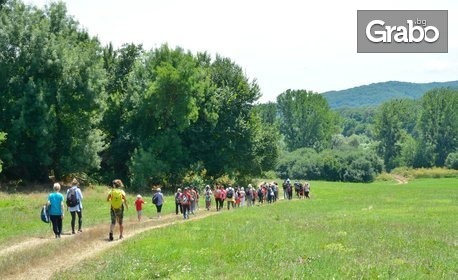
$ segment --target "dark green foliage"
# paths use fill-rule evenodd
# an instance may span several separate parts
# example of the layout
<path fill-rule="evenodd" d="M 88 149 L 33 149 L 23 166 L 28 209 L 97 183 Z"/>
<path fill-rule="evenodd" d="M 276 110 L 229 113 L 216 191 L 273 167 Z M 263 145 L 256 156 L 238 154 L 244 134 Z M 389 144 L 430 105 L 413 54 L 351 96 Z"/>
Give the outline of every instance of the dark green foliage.
<path fill-rule="evenodd" d="M 429 162 L 434 166 L 442 167 L 449 153 L 455 152 L 458 148 L 458 90 L 440 88 L 428 92 L 423 96 L 419 124 L 420 135 L 421 142 L 424 147 L 423 151 L 427 151 L 431 153 Z"/>
<path fill-rule="evenodd" d="M 406 134 L 410 133 L 411 136 L 414 131 L 418 109 L 416 101 L 402 100 L 393 100 L 382 104 L 375 117 L 375 121 L 374 130 L 375 138 L 379 141 L 378 150 L 379 155 L 383 157 L 386 169 L 389 171 L 401 165 L 402 160 L 401 155 L 404 139 Z"/>
<path fill-rule="evenodd" d="M 336 110 L 342 118 L 342 134 L 345 136 L 349 136 L 353 134 L 364 134 L 368 136 L 372 136 L 371 126 L 374 122 L 374 118 L 377 108 L 375 107 L 366 107 L 362 108 L 342 108 Z"/>
<path fill-rule="evenodd" d="M 65 5 L 61 3 L 53 4 L 45 11 L 26 6 L 19 2 L 11 1 L 6 4 L 0 13 L 0 58 L 0 107 L 5 109 L 0 114 L 0 129 L 10 136 L 5 144 L 5 173 L 8 177 L 32 180 L 46 180 L 50 174 L 59 177 L 69 173 L 83 173 L 99 168 L 100 159 L 98 153 L 104 149 L 103 135 L 97 127 L 103 113 L 105 102 L 104 88 L 105 74 L 98 54 L 100 50 L 99 44 L 95 39 L 91 39 L 86 32 L 81 30 L 73 19 L 67 16 Z"/>
<path fill-rule="evenodd" d="M 285 142 L 289 151 L 305 147 L 314 149 L 320 151 L 328 147 L 330 143 L 331 137 L 337 130 L 337 117 L 335 113 L 331 111 L 326 101 L 322 95 L 317 94 L 303 90 L 288 90 L 277 97 L 277 103 L 280 122 L 280 131 L 285 137 Z"/>
<path fill-rule="evenodd" d="M 458 88 L 458 81 L 447 82 L 419 83 L 413 83 L 393 81 L 376 83 L 338 91 L 330 91 L 322 94 L 328 102 L 330 107 L 334 109 L 341 108 L 376 107 L 385 102 L 395 99 L 419 99 L 428 91 L 435 88 L 442 87 Z"/>

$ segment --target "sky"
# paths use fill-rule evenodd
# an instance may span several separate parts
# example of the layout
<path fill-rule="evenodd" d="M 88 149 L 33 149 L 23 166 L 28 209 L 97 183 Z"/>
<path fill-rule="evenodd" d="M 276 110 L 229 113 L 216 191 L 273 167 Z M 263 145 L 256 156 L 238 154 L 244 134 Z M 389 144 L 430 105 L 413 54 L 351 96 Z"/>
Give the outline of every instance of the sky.
<path fill-rule="evenodd" d="M 332 1 L 328 0 L 312 1 L 288 0 L 275 1 L 241 0 L 134 0 L 127 1 L 110 0 L 65 0 L 68 12 L 90 35 L 98 37 L 103 45 L 110 43 L 116 48 L 128 43 L 142 44 L 144 49 L 149 50 L 166 43 L 171 47 L 178 46 L 193 53 L 204 52 L 229 58 L 243 69 L 250 81 L 255 79 L 260 87 L 262 95 L 259 102 L 276 101 L 277 96 L 288 89 L 302 89 L 320 93 L 332 90 L 339 90 L 378 82 L 395 81 L 426 83 L 458 80 L 458 1 L 454 0 L 400 0 L 370 1 L 364 0 Z M 357 53 L 357 10 L 448 10 L 448 53 L 397 54 L 389 53 Z M 22 0 L 28 4 L 32 4 L 42 8 L 55 0 Z"/>

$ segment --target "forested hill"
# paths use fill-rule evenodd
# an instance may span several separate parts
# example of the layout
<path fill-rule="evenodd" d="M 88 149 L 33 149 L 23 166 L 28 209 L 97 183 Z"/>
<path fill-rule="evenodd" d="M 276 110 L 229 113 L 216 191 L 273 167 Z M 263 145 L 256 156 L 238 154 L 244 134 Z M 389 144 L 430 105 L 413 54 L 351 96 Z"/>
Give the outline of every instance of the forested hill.
<path fill-rule="evenodd" d="M 458 81 L 423 83 L 414 83 L 394 81 L 387 81 L 389 82 L 374 83 L 369 85 L 365 85 L 343 90 L 326 92 L 322 94 L 327 100 L 332 109 L 348 107 L 350 108 L 354 107 L 377 106 L 386 101 L 393 99 L 417 99 L 422 97 L 424 93 L 434 88 L 443 87 L 458 88 Z"/>

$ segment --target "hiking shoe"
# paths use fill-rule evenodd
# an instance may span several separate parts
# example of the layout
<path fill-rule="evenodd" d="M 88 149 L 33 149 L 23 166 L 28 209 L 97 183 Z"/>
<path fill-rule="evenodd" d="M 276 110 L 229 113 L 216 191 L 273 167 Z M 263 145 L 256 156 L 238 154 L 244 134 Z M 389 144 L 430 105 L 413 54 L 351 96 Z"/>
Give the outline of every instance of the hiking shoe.
<path fill-rule="evenodd" d="M 82 232 L 81 228 L 80 230 L 79 228 L 78 232 Z"/>
<path fill-rule="evenodd" d="M 121 235 L 120 234 L 119 239 L 123 239 L 123 236 Z"/>
<path fill-rule="evenodd" d="M 72 231 L 72 234 L 75 234 L 75 231 Z"/>
<path fill-rule="evenodd" d="M 113 241 L 113 234 L 111 231 L 109 234 L 109 241 Z"/>

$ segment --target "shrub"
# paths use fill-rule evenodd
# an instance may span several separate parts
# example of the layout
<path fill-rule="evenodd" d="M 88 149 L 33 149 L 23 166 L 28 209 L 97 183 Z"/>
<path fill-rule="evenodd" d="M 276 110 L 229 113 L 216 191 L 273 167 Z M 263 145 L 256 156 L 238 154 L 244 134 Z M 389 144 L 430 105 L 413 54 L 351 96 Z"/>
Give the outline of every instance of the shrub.
<path fill-rule="evenodd" d="M 453 152 L 455 153 L 450 153 L 447 157 L 445 162 L 445 166 L 450 169 L 453 169 L 458 170 L 458 152 Z"/>

